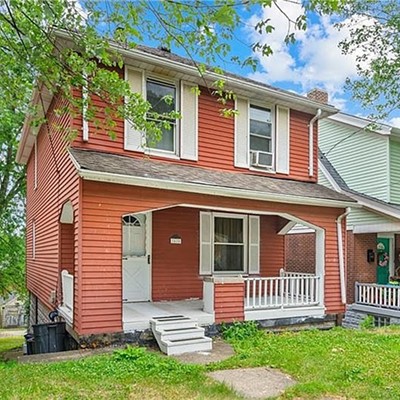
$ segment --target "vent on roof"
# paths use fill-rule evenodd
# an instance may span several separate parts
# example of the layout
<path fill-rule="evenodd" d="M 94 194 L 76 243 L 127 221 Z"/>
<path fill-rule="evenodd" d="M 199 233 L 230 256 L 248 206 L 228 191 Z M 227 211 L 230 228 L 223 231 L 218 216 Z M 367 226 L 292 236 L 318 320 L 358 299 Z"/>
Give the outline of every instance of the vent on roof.
<path fill-rule="evenodd" d="M 166 52 L 171 53 L 171 49 L 165 46 L 162 46 L 162 45 L 157 48 L 160 50 Z"/>

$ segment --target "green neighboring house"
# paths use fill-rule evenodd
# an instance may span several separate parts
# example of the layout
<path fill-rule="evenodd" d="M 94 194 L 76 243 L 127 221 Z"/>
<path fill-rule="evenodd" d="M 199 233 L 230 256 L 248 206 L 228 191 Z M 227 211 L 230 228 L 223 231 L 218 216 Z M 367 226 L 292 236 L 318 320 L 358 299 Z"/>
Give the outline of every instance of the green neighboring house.
<path fill-rule="evenodd" d="M 340 113 L 319 121 L 319 183 L 349 196 L 358 201 L 362 208 L 351 209 L 347 219 L 347 304 L 355 303 L 350 308 L 378 316 L 377 322 L 390 322 L 390 319 L 400 317 L 400 237 L 400 129 L 386 125 L 373 125 L 369 120 L 355 116 Z"/>

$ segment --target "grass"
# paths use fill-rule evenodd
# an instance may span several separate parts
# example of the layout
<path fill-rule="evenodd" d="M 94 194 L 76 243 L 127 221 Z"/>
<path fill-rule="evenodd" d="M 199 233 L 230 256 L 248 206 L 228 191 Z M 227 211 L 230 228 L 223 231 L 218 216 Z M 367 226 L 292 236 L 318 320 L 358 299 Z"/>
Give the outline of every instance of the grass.
<path fill-rule="evenodd" d="M 114 399 L 240 399 L 231 390 L 210 380 L 205 375 L 206 371 L 230 368 L 265 366 L 279 368 L 294 377 L 299 383 L 286 391 L 279 399 L 321 399 L 328 396 L 341 396 L 348 399 L 400 399 L 400 329 L 350 331 L 338 328 L 328 331 L 313 330 L 296 333 L 271 334 L 255 330 L 251 324 L 235 325 L 224 333 L 235 349 L 236 355 L 227 360 L 206 366 L 187 365 L 141 348 L 131 348 L 108 355 L 97 356 L 75 361 L 31 365 L 0 361 L 0 374 L 2 381 L 0 392 L 0 399 Z M 21 339 L 7 338 L 0 340 L 0 353 L 21 344 Z"/>
<path fill-rule="evenodd" d="M 289 332 L 278 334 L 259 332 L 244 339 L 237 338 L 234 333 L 229 339 L 236 349 L 236 355 L 232 358 L 214 366 L 213 369 L 247 367 L 268 366 L 280 369 L 294 377 L 299 383 L 287 391 L 281 399 L 303 398 L 308 399 L 319 399 L 324 396 L 342 396 L 349 399 L 400 399 L 400 374 L 397 369 L 400 364 L 400 327 L 355 331 L 338 328 L 328 331 L 311 330 L 297 333 Z M 236 336 L 244 336 L 242 332 Z"/>
<path fill-rule="evenodd" d="M 22 345 L 24 341 L 24 337 L 3 337 L 5 338 L 0 338 L 0 359 L 2 359 L 2 353 L 9 351 L 14 349 L 21 348 Z"/>

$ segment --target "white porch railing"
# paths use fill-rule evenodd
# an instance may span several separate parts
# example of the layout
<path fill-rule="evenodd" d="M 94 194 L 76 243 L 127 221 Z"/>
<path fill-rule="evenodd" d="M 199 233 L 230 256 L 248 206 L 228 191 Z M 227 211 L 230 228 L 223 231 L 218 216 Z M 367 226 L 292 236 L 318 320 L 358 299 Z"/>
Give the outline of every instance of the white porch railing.
<path fill-rule="evenodd" d="M 372 284 L 368 284 L 360 283 L 356 282 L 355 287 L 355 300 L 356 304 L 366 305 L 370 306 L 393 309 L 400 310 L 400 287 L 385 285 Z"/>
<path fill-rule="evenodd" d="M 286 271 L 285 269 L 281 268 L 280 271 L 280 277 L 311 277 L 315 276 L 315 274 L 309 273 L 296 272 Z"/>
<path fill-rule="evenodd" d="M 62 285 L 62 308 L 72 316 L 73 314 L 74 292 L 74 276 L 70 274 L 69 274 L 67 270 L 63 270 L 61 273 Z"/>
<path fill-rule="evenodd" d="M 300 276 L 290 276 L 263 278 L 245 278 L 245 310 L 298 307 L 304 307 L 317 305 L 321 305 L 320 281 L 320 277 L 310 274 L 303 274 Z"/>

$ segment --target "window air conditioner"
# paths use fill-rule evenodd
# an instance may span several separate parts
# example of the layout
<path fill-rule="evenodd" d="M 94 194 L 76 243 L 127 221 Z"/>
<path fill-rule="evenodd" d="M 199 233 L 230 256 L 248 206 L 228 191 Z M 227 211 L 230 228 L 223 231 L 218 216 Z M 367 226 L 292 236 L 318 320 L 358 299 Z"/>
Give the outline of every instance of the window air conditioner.
<path fill-rule="evenodd" d="M 266 168 L 271 167 L 272 156 L 271 153 L 259 151 L 251 151 L 250 154 L 250 161 L 252 166 L 261 167 Z"/>

